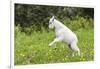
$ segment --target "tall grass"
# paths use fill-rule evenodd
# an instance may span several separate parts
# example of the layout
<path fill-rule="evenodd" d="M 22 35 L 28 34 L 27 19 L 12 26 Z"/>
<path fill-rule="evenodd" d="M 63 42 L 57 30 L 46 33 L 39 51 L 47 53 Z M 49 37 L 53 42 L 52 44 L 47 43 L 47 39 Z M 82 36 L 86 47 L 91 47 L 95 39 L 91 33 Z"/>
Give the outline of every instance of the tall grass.
<path fill-rule="evenodd" d="M 71 62 L 86 61 L 93 61 L 94 57 L 94 30 L 90 28 L 91 29 L 79 29 L 76 31 L 74 32 L 77 34 L 78 38 L 78 45 L 81 51 L 81 56 L 76 56 L 72 57 L 72 52 L 68 47 L 67 45 L 62 42 L 57 43 L 57 48 L 55 49 L 51 47 L 48 46 L 49 43 L 54 39 L 55 35 L 56 34 L 52 31 L 47 31 L 44 29 L 43 28 L 42 32 L 38 31 L 34 31 L 30 33 L 32 34 L 26 34 L 25 32 L 21 32 L 20 27 L 15 27 L 15 58 L 14 56 L 15 62 L 14 61 L 15 65 L 33 64 L 39 64 L 54 63 L 66 63 Z"/>

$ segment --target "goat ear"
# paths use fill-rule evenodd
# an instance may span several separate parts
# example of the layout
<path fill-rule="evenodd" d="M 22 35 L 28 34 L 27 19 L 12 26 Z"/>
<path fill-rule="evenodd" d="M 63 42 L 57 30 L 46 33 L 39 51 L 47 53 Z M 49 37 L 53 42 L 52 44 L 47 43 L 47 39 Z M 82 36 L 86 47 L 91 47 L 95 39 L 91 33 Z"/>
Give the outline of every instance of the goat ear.
<path fill-rule="evenodd" d="M 52 16 L 53 22 L 55 18 L 55 17 L 56 16 Z"/>

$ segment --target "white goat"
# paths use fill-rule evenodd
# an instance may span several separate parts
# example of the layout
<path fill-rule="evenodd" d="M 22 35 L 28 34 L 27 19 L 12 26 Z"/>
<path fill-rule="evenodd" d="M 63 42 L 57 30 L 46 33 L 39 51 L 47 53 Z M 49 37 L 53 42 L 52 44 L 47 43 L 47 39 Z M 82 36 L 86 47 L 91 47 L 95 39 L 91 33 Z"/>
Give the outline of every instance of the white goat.
<path fill-rule="evenodd" d="M 48 45 L 51 46 L 55 46 L 56 42 L 58 42 L 62 41 L 66 43 L 68 43 L 69 47 L 70 49 L 71 47 L 71 50 L 75 51 L 73 52 L 73 56 L 74 56 L 74 52 L 77 52 L 77 55 L 80 55 L 80 50 L 77 46 L 77 44 L 78 40 L 76 36 L 69 28 L 64 25 L 59 21 L 54 18 L 54 16 L 50 19 L 49 24 L 49 28 L 52 28 L 50 29 L 55 28 L 56 38 Z"/>

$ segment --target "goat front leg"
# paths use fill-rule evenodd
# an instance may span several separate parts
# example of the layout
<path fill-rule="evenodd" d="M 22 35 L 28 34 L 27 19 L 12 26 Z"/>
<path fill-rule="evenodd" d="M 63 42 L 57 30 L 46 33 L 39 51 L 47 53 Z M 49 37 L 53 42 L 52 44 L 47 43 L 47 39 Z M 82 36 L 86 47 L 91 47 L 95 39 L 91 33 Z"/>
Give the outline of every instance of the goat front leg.
<path fill-rule="evenodd" d="M 53 46 L 56 47 L 56 43 L 63 40 L 62 39 L 61 37 L 59 38 L 55 38 L 49 45 L 49 46 Z"/>

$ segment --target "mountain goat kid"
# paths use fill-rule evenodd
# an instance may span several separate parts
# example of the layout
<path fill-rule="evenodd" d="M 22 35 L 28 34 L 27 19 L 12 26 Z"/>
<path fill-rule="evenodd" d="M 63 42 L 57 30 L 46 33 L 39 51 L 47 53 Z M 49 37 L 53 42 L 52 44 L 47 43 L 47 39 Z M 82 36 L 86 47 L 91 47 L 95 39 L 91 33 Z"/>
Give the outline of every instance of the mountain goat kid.
<path fill-rule="evenodd" d="M 73 57 L 76 51 L 76 54 L 80 56 L 80 50 L 77 45 L 78 41 L 78 40 L 74 32 L 73 32 L 67 27 L 59 21 L 54 18 L 56 17 L 52 16 L 52 17 L 49 21 L 49 28 L 53 29 L 54 27 L 55 31 L 56 37 L 49 45 L 50 46 L 55 46 L 56 43 L 62 41 L 69 45 L 69 48 L 73 51 L 74 51 L 72 55 Z"/>

